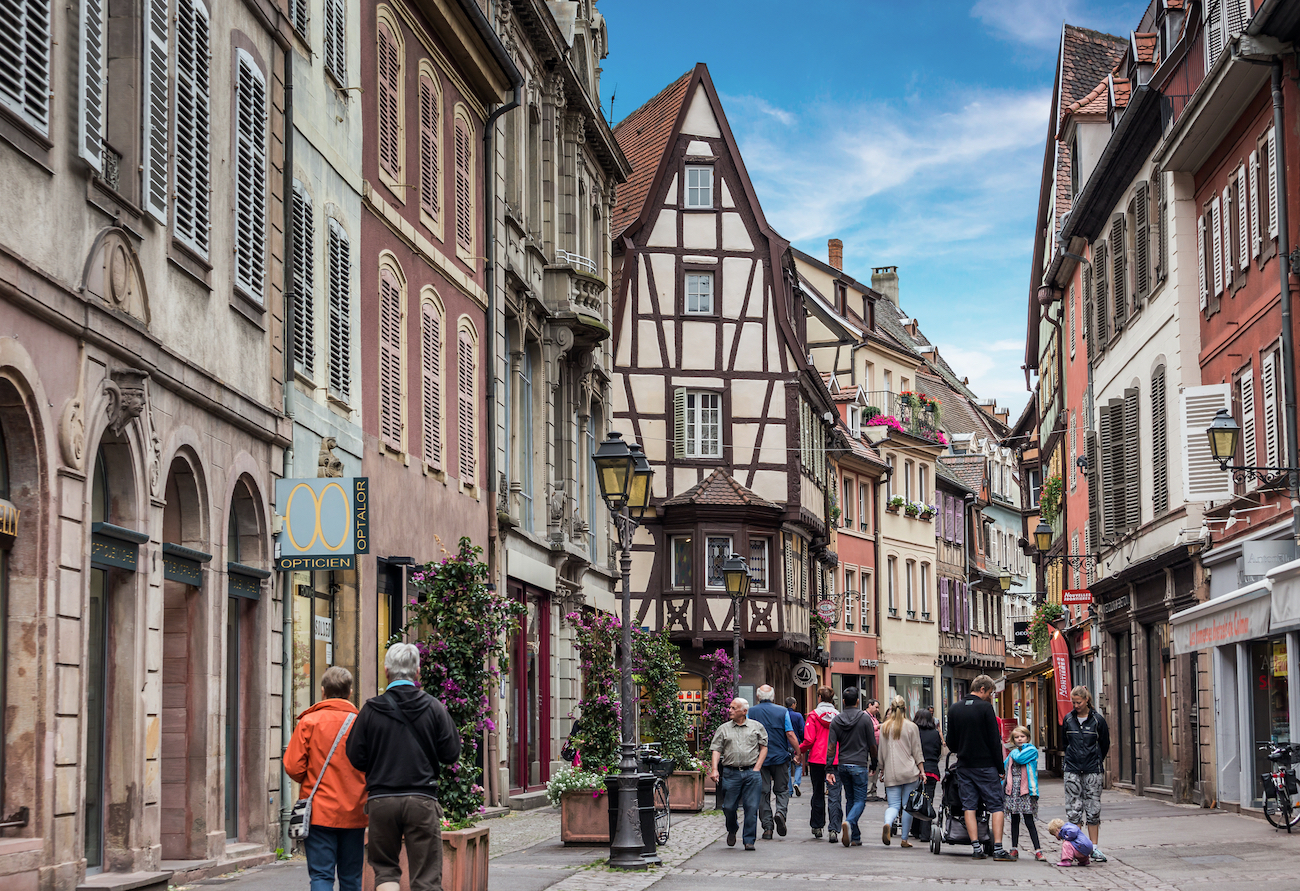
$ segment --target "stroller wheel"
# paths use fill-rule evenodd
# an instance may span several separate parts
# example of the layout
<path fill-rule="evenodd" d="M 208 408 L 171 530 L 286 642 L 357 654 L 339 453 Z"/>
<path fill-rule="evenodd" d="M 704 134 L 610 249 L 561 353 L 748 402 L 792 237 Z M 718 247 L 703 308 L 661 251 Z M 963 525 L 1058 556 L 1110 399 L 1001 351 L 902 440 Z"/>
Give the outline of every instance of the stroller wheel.
<path fill-rule="evenodd" d="M 937 855 L 941 853 L 941 843 L 939 839 L 939 833 L 936 831 L 932 831 L 931 836 L 930 845 L 929 845 L 931 853 Z"/>

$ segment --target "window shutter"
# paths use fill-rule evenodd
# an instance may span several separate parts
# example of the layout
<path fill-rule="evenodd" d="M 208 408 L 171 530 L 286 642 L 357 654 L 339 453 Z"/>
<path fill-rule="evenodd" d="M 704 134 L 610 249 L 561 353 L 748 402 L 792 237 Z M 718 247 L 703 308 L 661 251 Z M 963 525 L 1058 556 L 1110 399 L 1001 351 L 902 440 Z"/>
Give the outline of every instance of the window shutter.
<path fill-rule="evenodd" d="M 1109 335 L 1109 307 L 1107 287 L 1107 270 L 1106 245 L 1104 241 L 1095 244 L 1093 254 L 1093 269 L 1094 299 L 1096 310 L 1096 323 L 1095 332 L 1096 336 L 1095 353 L 1099 356 L 1106 348 Z"/>
<path fill-rule="evenodd" d="M 1124 390 L 1122 423 L 1124 439 L 1123 477 L 1120 481 L 1124 488 L 1125 526 L 1129 531 L 1140 527 L 1141 504 L 1139 482 L 1141 464 L 1138 421 L 1139 413 L 1139 392 L 1135 387 Z"/>
<path fill-rule="evenodd" d="M 441 371 L 442 364 L 441 345 L 441 321 L 436 306 L 431 302 L 424 302 L 421 313 L 421 357 L 423 458 L 426 463 L 435 468 L 441 468 L 442 440 Z"/>
<path fill-rule="evenodd" d="M 103 0 L 82 0 L 79 27 L 79 48 L 78 71 L 80 104 L 79 125 L 79 154 L 95 172 L 101 172 L 102 160 L 103 102 L 104 84 L 103 63 L 104 16 Z M 5 63 L 0 62 L 0 73 L 9 67 Z M 6 48 L 6 55 L 13 50 Z M 7 79 L 0 75 L 0 81 Z"/>
<path fill-rule="evenodd" d="M 265 274 L 266 178 L 266 106 L 265 80 L 247 52 L 238 50 L 238 59 L 236 125 L 236 284 L 260 303 L 263 299 Z"/>
<path fill-rule="evenodd" d="M 1127 297 L 1125 227 L 1123 215 L 1118 214 L 1112 219 L 1110 237 L 1110 252 L 1114 317 L 1114 324 L 1117 332 L 1122 328 L 1127 317 Z"/>
<path fill-rule="evenodd" d="M 1249 238 L 1247 187 L 1247 176 L 1244 164 L 1238 166 L 1235 179 L 1236 183 L 1235 197 L 1237 213 L 1238 259 L 1241 270 L 1246 270 L 1249 264 L 1250 251 Z"/>
<path fill-rule="evenodd" d="M 1168 252 L 1168 191 L 1167 178 L 1165 172 L 1161 170 L 1156 170 L 1154 177 L 1156 184 L 1156 223 L 1158 251 L 1157 262 L 1157 282 L 1162 281 L 1167 277 L 1169 269 Z"/>
<path fill-rule="evenodd" d="M 1097 433 L 1088 431 L 1085 436 L 1088 464 L 1087 476 L 1089 519 L 1088 527 L 1093 543 L 1100 540 L 1101 502 L 1098 482 L 1099 474 Z"/>
<path fill-rule="evenodd" d="M 329 222 L 329 386 L 340 398 L 347 400 L 350 394 L 350 342 L 351 338 L 350 291 L 350 241 L 342 227 L 334 220 Z"/>
<path fill-rule="evenodd" d="M 1259 202 L 1258 198 L 1260 169 L 1258 151 L 1252 151 L 1249 156 L 1249 210 L 1251 241 L 1251 256 L 1260 257 L 1262 240 L 1259 219 Z"/>
<path fill-rule="evenodd" d="M 346 85 L 347 66 L 346 21 L 346 0 L 324 0 L 324 63 L 327 70 L 340 85 Z"/>
<path fill-rule="evenodd" d="M 946 514 L 945 537 L 948 542 L 953 542 L 957 540 L 958 536 L 957 507 L 958 499 L 950 495 L 946 496 Z"/>
<path fill-rule="evenodd" d="M 944 632 L 949 631 L 949 615 L 948 588 L 949 580 L 946 578 L 939 578 L 939 600 L 940 630 Z"/>
<path fill-rule="evenodd" d="M 1263 404 L 1265 451 L 1265 466 L 1276 467 L 1282 464 L 1280 428 L 1278 413 L 1279 408 L 1276 353 L 1272 353 L 1264 357 L 1261 369 L 1261 385 Z"/>
<path fill-rule="evenodd" d="M 687 435 L 686 436 L 687 418 L 686 393 L 685 388 L 676 388 L 674 392 L 673 400 L 674 412 L 674 456 L 679 459 L 686 457 Z"/>
<path fill-rule="evenodd" d="M 1271 126 L 1267 132 L 1268 222 L 1268 236 L 1275 239 L 1278 235 L 1278 192 L 1275 130 Z"/>
<path fill-rule="evenodd" d="M 5 0 L 0 5 L 0 101 L 44 134 L 48 134 L 50 88 L 51 4 L 48 0 Z"/>
<path fill-rule="evenodd" d="M 1208 295 L 1206 269 L 1206 221 L 1204 215 L 1198 216 L 1197 235 L 1199 291 L 1199 306 L 1202 311 L 1206 310 L 1208 306 Z"/>
<path fill-rule="evenodd" d="M 1083 310 L 1081 320 L 1081 333 L 1086 343 L 1088 360 L 1091 364 L 1096 359 L 1096 350 L 1095 337 L 1090 329 L 1096 312 L 1093 297 L 1093 268 L 1091 264 L 1086 264 L 1082 267 L 1081 274 L 1083 289 Z"/>
<path fill-rule="evenodd" d="M 1150 295 L 1150 233 L 1149 222 L 1150 194 L 1148 182 L 1139 183 L 1136 194 L 1134 212 L 1135 226 L 1135 305 Z"/>
<path fill-rule="evenodd" d="M 471 138 L 467 126 L 463 120 L 457 119 L 455 129 L 455 157 L 456 235 L 458 248 L 469 251 L 473 248 L 472 211 L 472 155 Z"/>
<path fill-rule="evenodd" d="M 1184 500 L 1190 502 L 1214 501 L 1231 499 L 1235 493 L 1230 473 L 1219 469 L 1218 463 L 1211 454 L 1206 431 L 1219 409 L 1230 410 L 1231 384 L 1225 384 L 1185 387 L 1180 395 L 1180 422 L 1182 430 L 1182 450 L 1184 463 Z"/>
<path fill-rule="evenodd" d="M 438 177 L 439 152 L 438 135 L 439 118 L 438 95 L 427 75 L 420 78 L 420 181 L 421 209 L 436 220 L 439 212 Z"/>
<path fill-rule="evenodd" d="M 299 183 L 294 183 L 292 203 L 293 230 L 292 234 L 294 305 L 294 359 L 296 368 L 311 378 L 314 371 L 313 331 L 314 327 L 314 284 L 313 280 L 314 234 L 312 205 L 311 200 Z"/>
<path fill-rule="evenodd" d="M 1240 33 L 1244 28 L 1250 16 L 1245 6 L 1246 0 L 1224 0 L 1226 14 L 1225 21 L 1225 36 Z"/>
<path fill-rule="evenodd" d="M 387 268 L 380 274 L 380 436 L 385 443 L 396 449 L 401 449 L 400 393 L 401 293 L 397 280 Z"/>
<path fill-rule="evenodd" d="M 1121 436 L 1114 423 L 1114 413 L 1115 401 L 1113 400 L 1106 405 L 1101 406 L 1099 426 L 1101 468 L 1100 466 L 1103 538 L 1110 539 L 1116 534 L 1119 523 L 1123 522 L 1117 502 L 1117 488 L 1115 484 L 1118 470 L 1116 463 L 1117 450 L 1116 445 Z"/>
<path fill-rule="evenodd" d="M 145 209 L 159 222 L 166 223 L 168 194 L 167 177 L 169 148 L 168 94 L 168 35 L 169 29 L 168 0 L 146 0 L 144 15 L 146 40 L 144 66 L 142 133 L 142 192 Z"/>
<path fill-rule="evenodd" d="M 308 0 L 291 0 L 289 7 L 291 24 L 295 31 L 306 40 L 309 40 L 308 26 L 309 22 L 309 5 Z"/>
<path fill-rule="evenodd" d="M 1213 67 L 1223 47 L 1224 41 L 1222 30 L 1222 14 L 1220 0 L 1207 0 L 1205 7 L 1207 14 L 1205 43 L 1207 56 L 1206 61 L 1207 70 Z"/>
<path fill-rule="evenodd" d="M 378 63 L 379 99 L 378 103 L 379 129 L 379 151 L 381 167 L 393 178 L 400 177 L 400 154 L 399 150 L 400 128 L 398 103 L 400 70 L 401 66 L 396 41 L 387 24 L 382 22 L 379 26 Z"/>
<path fill-rule="evenodd" d="M 1217 195 L 1211 202 L 1209 225 L 1211 230 L 1213 257 L 1213 294 L 1217 296 L 1222 293 L 1224 287 L 1223 264 L 1223 248 L 1220 225 L 1222 216 L 1221 200 Z"/>
<path fill-rule="evenodd" d="M 177 238 L 204 257 L 208 255 L 210 236 L 210 44 L 208 11 L 202 0 L 178 0 L 176 24 L 176 69 L 174 230 Z"/>
<path fill-rule="evenodd" d="M 1168 487 L 1168 448 L 1166 393 L 1166 369 L 1163 365 L 1158 367 L 1153 374 L 1151 390 L 1152 414 L 1151 426 L 1152 436 L 1153 510 L 1156 515 L 1164 513 L 1169 508 Z"/>
<path fill-rule="evenodd" d="M 953 512 L 954 518 L 954 543 L 959 546 L 963 544 L 965 521 L 965 514 L 964 499 L 957 497 L 953 497 L 954 508 Z"/>
<path fill-rule="evenodd" d="M 1234 277 L 1232 223 L 1233 217 L 1232 194 L 1230 185 L 1225 185 L 1221 193 L 1221 213 L 1215 213 L 1221 230 L 1222 242 L 1224 288 L 1231 287 Z"/>
<path fill-rule="evenodd" d="M 1249 465 L 1257 464 L 1256 414 L 1253 381 L 1253 371 L 1248 368 L 1239 378 L 1239 382 L 1242 418 L 1241 425 L 1241 445 L 1244 464 Z M 1246 485 L 1247 491 L 1255 489 L 1256 483 L 1254 477 L 1247 477 Z"/>
<path fill-rule="evenodd" d="M 477 485 L 476 474 L 475 407 L 475 364 L 474 347 L 470 334 L 462 330 L 459 335 L 458 346 L 458 357 L 459 425 L 458 429 L 461 482 L 472 485 Z"/>

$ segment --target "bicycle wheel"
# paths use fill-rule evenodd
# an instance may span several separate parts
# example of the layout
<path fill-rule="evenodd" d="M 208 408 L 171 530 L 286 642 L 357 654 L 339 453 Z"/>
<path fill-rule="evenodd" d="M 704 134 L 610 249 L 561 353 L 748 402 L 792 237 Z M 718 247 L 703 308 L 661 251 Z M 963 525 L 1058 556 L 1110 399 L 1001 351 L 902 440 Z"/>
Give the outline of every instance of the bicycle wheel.
<path fill-rule="evenodd" d="M 1278 797 L 1266 797 L 1264 803 L 1264 810 L 1266 818 L 1270 824 L 1279 829 L 1286 828 L 1289 834 L 1293 828 L 1300 820 L 1300 809 L 1293 808 L 1288 796 L 1284 794 Z"/>
<path fill-rule="evenodd" d="M 654 786 L 655 837 L 657 845 L 666 845 L 669 839 L 671 819 L 667 783 L 662 779 L 657 779 Z"/>

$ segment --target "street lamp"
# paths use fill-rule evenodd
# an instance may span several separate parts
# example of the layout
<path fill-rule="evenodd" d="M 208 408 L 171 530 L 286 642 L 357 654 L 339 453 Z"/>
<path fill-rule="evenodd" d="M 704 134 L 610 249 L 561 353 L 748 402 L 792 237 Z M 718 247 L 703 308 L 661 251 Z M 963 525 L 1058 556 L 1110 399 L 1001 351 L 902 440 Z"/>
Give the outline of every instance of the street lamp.
<path fill-rule="evenodd" d="M 1054 533 L 1050 525 L 1042 519 L 1034 530 L 1035 545 L 1040 553 L 1044 554 L 1051 549 Z"/>
<path fill-rule="evenodd" d="M 999 584 L 1002 591 L 1005 592 L 1009 591 L 1012 585 L 1013 580 L 1010 572 L 1004 569 L 999 576 Z"/>
<path fill-rule="evenodd" d="M 1240 440 L 1241 428 L 1226 409 L 1219 409 L 1206 431 L 1212 457 L 1216 460 L 1223 471 L 1231 471 L 1235 482 L 1244 483 L 1253 477 L 1261 485 L 1267 488 L 1287 483 L 1291 488 L 1295 488 L 1295 475 L 1300 473 L 1300 469 L 1287 467 L 1262 467 L 1228 464 L 1235 458 Z"/>
<path fill-rule="evenodd" d="M 619 432 L 610 432 L 593 457 L 602 496 L 610 511 L 618 533 L 622 582 L 621 737 L 621 756 L 617 778 L 617 812 L 615 832 L 611 842 L 609 866 L 620 869 L 641 870 L 648 868 L 642 853 L 644 845 L 641 829 L 637 791 L 638 781 L 635 751 L 635 698 L 633 683 L 630 589 L 631 549 L 634 532 L 650 501 L 653 470 L 638 444 L 627 445 Z"/>
<path fill-rule="evenodd" d="M 723 563 L 722 570 L 726 590 L 733 602 L 733 683 L 734 695 L 738 695 L 740 675 L 739 656 L 741 634 L 740 625 L 740 611 L 741 603 L 749 591 L 751 580 L 746 561 L 741 557 L 733 553 Z"/>
<path fill-rule="evenodd" d="M 1064 554 L 1048 556 L 1047 552 L 1051 549 L 1054 533 L 1050 525 L 1041 519 L 1034 531 L 1035 544 L 1040 555 L 1040 559 L 1044 568 L 1054 562 L 1064 562 L 1075 570 L 1084 571 L 1091 565 L 1095 566 L 1097 562 L 1097 556 L 1093 554 Z M 1009 589 L 1009 582 L 1004 585 L 1004 590 Z"/>

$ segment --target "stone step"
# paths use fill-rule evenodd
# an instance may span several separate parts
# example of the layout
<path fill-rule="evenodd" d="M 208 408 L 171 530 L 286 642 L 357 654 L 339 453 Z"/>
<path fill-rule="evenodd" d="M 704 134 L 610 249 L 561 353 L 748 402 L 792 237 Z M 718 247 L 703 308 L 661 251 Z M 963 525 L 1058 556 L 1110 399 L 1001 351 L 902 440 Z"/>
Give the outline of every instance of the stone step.
<path fill-rule="evenodd" d="M 539 791 L 518 793 L 510 796 L 508 802 L 511 809 L 524 811 L 547 806 L 549 804 L 545 789 Z"/>
<path fill-rule="evenodd" d="M 168 885 L 173 874 L 169 869 L 164 871 L 127 873 L 109 872 L 88 876 L 83 883 L 77 886 L 77 891 L 167 891 Z"/>

